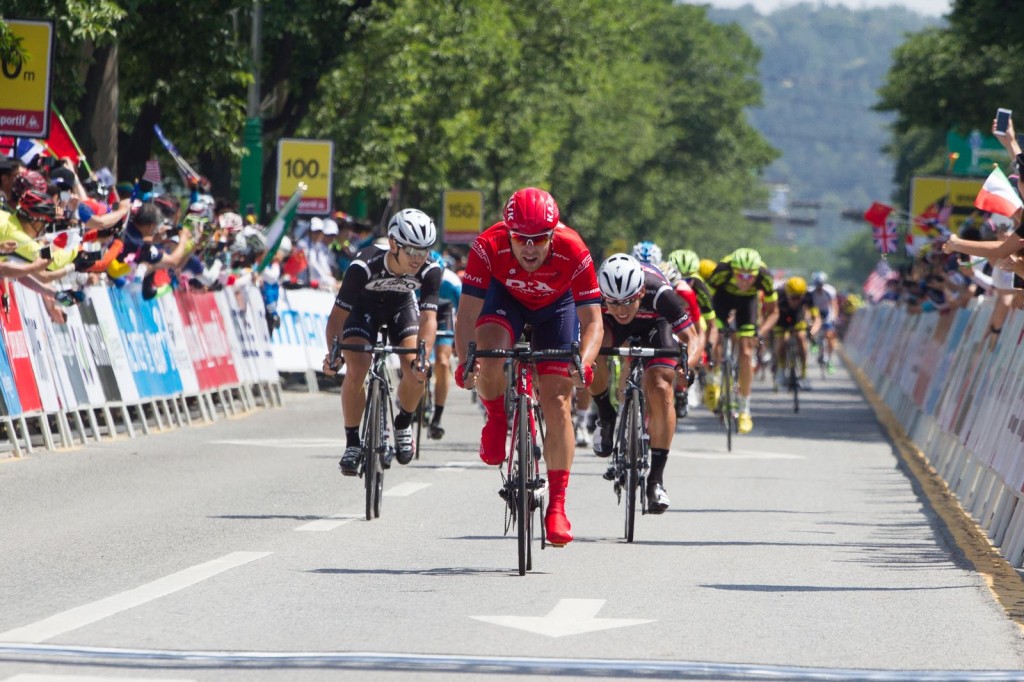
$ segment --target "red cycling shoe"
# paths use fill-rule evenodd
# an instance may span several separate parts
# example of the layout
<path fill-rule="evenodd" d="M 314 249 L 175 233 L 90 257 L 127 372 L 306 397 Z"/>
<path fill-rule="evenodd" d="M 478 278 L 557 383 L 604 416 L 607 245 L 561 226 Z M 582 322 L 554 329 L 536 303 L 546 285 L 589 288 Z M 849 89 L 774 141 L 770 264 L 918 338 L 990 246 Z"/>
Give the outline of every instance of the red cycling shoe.
<path fill-rule="evenodd" d="M 507 430 L 503 415 L 499 418 L 488 417 L 481 433 L 481 441 L 479 453 L 481 460 L 488 465 L 494 466 L 502 464 L 505 459 L 506 440 Z"/>
<path fill-rule="evenodd" d="M 554 547 L 561 547 L 573 540 L 570 523 L 566 516 L 564 508 L 565 496 L 565 491 L 570 473 L 566 470 L 548 470 L 548 478 L 550 498 L 545 520 L 546 542 Z"/>

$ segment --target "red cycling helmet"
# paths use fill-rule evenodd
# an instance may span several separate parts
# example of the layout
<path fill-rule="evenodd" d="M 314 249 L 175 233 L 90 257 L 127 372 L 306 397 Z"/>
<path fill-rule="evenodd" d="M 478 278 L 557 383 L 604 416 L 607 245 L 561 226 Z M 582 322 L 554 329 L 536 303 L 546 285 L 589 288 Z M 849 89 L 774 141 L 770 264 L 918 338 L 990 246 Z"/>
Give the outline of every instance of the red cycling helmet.
<path fill-rule="evenodd" d="M 47 223 L 52 223 L 56 221 L 56 207 L 52 199 L 44 192 L 40 192 L 33 189 L 25 191 L 18 201 L 17 210 L 19 217 L 32 221 L 39 221 Z"/>
<path fill-rule="evenodd" d="M 13 181 L 12 188 L 12 197 L 15 202 L 29 190 L 35 191 L 41 194 L 45 194 L 47 189 L 47 181 L 39 172 L 33 171 L 24 171 L 16 176 Z"/>
<path fill-rule="evenodd" d="M 517 191 L 509 198 L 505 205 L 503 214 L 505 224 L 509 229 L 526 234 L 539 234 L 553 229 L 559 223 L 559 210 L 552 196 L 546 191 L 535 188 L 525 188 Z"/>

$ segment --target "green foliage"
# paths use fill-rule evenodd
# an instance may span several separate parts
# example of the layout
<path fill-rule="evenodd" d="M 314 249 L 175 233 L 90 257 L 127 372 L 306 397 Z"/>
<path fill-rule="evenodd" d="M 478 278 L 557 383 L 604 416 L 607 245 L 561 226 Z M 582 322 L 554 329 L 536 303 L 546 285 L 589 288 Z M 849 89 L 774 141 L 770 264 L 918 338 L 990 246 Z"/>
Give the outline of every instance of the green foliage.
<path fill-rule="evenodd" d="M 20 63 L 31 59 L 31 55 L 27 52 L 22 44 L 23 40 L 19 37 L 14 35 L 10 29 L 9 25 L 3 19 L 3 15 L 0 15 L 0 59 L 5 63 L 11 64 Z"/>
<path fill-rule="evenodd" d="M 894 112 L 893 141 L 887 149 L 897 161 L 897 178 L 901 184 L 899 198 L 905 201 L 911 175 L 941 171 L 946 161 L 945 133 L 953 127 L 964 133 L 971 129 L 989 130 L 997 107 L 1021 109 L 1020 94 L 1024 89 L 1024 36 L 1011 28 L 1024 23 L 1024 4 L 997 0 L 954 0 L 948 26 L 924 30 L 911 36 L 895 51 L 893 63 L 880 94 L 879 110 Z"/>
<path fill-rule="evenodd" d="M 301 132 L 336 140 L 337 173 L 344 195 L 368 188 L 379 211 L 393 184 L 399 185 L 402 205 L 418 205 L 437 215 L 441 191 L 450 187 L 483 189 L 490 218 L 496 218 L 502 202 L 515 188 L 533 184 L 550 190 L 559 202 L 564 219 L 599 247 L 614 237 L 659 239 L 673 245 L 701 243 L 720 250 L 763 239 L 763 230 L 748 230 L 740 214 L 758 173 L 775 154 L 745 120 L 744 109 L 758 103 L 757 50 L 738 29 L 710 24 L 703 9 L 656 0 L 633 3 L 528 1 L 513 5 L 495 0 L 422 4 L 409 0 L 372 12 L 362 34 L 363 50 L 347 52 L 321 83 L 321 94 Z"/>

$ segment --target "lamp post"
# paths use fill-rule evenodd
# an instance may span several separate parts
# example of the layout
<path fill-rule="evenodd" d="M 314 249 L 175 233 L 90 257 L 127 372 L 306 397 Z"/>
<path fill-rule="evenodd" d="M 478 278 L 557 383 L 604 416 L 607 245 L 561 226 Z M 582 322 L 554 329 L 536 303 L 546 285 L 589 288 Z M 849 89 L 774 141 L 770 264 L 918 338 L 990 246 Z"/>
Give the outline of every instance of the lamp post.
<path fill-rule="evenodd" d="M 253 0 L 251 42 L 251 53 L 253 65 L 253 80 L 248 89 L 247 116 L 243 133 L 243 145 L 247 152 L 241 162 L 240 191 L 240 207 L 245 214 L 254 213 L 259 221 L 261 216 L 263 154 L 262 139 L 262 121 L 260 115 L 261 47 L 261 34 L 262 14 L 260 0 Z"/>

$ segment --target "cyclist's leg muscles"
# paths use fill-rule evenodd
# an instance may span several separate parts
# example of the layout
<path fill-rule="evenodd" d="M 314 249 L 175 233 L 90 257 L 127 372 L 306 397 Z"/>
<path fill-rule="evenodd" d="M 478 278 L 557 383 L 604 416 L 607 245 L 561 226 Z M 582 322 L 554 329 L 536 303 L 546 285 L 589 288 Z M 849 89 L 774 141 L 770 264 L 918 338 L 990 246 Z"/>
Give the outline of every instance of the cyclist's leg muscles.
<path fill-rule="evenodd" d="M 737 394 L 742 398 L 750 397 L 753 374 L 753 364 L 756 342 L 755 338 L 758 300 L 756 296 L 737 297 L 736 308 L 736 322 L 739 340 L 739 350 L 738 371 L 739 377 Z"/>
<path fill-rule="evenodd" d="M 433 374 L 435 381 L 435 390 L 434 401 L 435 407 L 441 407 L 445 405 L 450 385 L 451 377 L 451 367 L 452 345 L 449 343 L 435 345 L 435 354 L 436 360 Z"/>
<path fill-rule="evenodd" d="M 389 334 L 392 345 L 399 346 L 403 348 L 416 348 L 417 344 L 419 328 L 418 319 L 419 315 L 414 305 L 404 307 L 392 315 L 389 325 Z M 402 367 L 402 375 L 397 390 L 398 403 L 405 412 L 410 413 L 416 410 L 424 389 L 424 384 L 417 379 L 412 369 L 416 361 L 415 355 L 403 355 L 398 357 Z"/>
<path fill-rule="evenodd" d="M 651 448 L 670 449 L 675 428 L 676 416 L 675 418 L 673 387 L 676 373 L 672 365 L 651 363 L 646 367 L 644 375 L 644 388 L 647 405 L 649 424 L 648 428 Z"/>
<path fill-rule="evenodd" d="M 341 396 L 344 426 L 348 428 L 356 428 L 360 426 L 366 398 L 364 382 L 372 357 L 367 353 L 348 351 L 342 351 L 346 367 L 345 379 L 342 384 Z M 363 344 L 371 344 L 370 338 L 375 340 L 380 323 L 371 313 L 356 307 L 348 317 L 343 330 L 342 339 L 344 343 Z"/>

